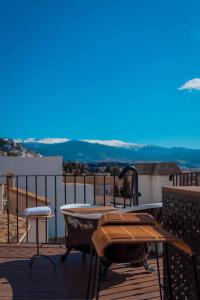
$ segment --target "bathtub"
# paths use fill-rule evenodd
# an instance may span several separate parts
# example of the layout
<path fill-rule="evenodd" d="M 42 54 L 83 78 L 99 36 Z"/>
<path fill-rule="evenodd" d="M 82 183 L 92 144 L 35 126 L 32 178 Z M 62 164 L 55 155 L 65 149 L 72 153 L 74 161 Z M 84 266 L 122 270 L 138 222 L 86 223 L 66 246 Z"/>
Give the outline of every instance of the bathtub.
<path fill-rule="evenodd" d="M 101 210 L 102 206 L 97 206 L 89 204 L 67 204 L 69 205 L 64 205 L 60 208 L 65 220 L 66 230 L 66 252 L 61 259 L 65 260 L 73 248 L 74 249 L 80 251 L 85 254 L 89 254 L 90 250 L 90 243 L 92 234 L 96 230 L 100 216 L 107 211 L 96 213 L 81 213 L 79 212 L 75 213 L 76 209 L 91 209 Z M 146 268 L 149 269 L 148 265 L 146 263 L 147 258 L 149 254 L 150 246 L 146 244 L 138 244 L 127 247 L 126 245 L 121 246 L 114 246 L 106 253 L 107 261 L 106 265 L 111 265 L 112 262 L 116 262 L 121 263 L 126 255 L 126 261 L 135 262 L 142 262 L 146 264 Z M 126 213 L 141 212 L 150 213 L 157 221 L 161 221 L 161 217 L 162 203 L 155 203 L 153 204 L 149 204 L 130 207 L 126 209 L 116 210 L 121 213 Z"/>

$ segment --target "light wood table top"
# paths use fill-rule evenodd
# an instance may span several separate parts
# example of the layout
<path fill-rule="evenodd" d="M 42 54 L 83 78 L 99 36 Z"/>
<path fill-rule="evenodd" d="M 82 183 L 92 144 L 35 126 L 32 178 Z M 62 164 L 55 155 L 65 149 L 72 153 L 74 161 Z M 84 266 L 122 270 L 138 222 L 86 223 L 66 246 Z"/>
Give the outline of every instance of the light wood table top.
<path fill-rule="evenodd" d="M 107 226 L 98 228 L 94 233 L 92 237 L 92 241 L 98 255 L 100 257 L 104 256 L 105 249 L 110 246 L 114 244 L 128 244 L 149 243 L 151 242 L 156 243 L 162 242 L 163 243 L 170 243 L 181 249 L 183 251 L 192 256 L 192 251 L 190 247 L 181 240 L 178 239 L 173 235 L 164 230 L 160 226 L 140 225 L 136 226 Z"/>

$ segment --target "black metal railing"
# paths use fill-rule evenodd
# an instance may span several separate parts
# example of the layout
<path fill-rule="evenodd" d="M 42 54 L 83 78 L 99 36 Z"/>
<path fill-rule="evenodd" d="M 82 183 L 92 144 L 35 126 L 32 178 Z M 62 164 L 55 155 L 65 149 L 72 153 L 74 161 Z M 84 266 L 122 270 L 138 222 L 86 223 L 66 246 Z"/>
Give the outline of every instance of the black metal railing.
<path fill-rule="evenodd" d="M 23 241 L 27 243 L 35 242 L 35 235 L 34 231 L 36 227 L 36 222 L 31 224 L 28 220 L 23 217 L 24 210 L 29 207 L 42 206 L 46 205 L 50 206 L 53 216 L 51 219 L 43 221 L 39 226 L 40 240 L 45 243 L 49 243 L 50 240 L 56 243 L 64 236 L 65 229 L 63 216 L 60 211 L 60 206 L 67 204 L 82 203 L 87 203 L 106 206 L 111 205 L 115 207 L 125 207 L 138 204 L 138 177 L 137 173 L 130 174 L 125 174 L 120 178 L 116 175 L 106 175 L 102 174 L 88 175 L 74 175 L 70 174 L 60 175 L 12 175 L 0 176 L 0 210 L 2 221 L 4 239 L 3 242 L 11 243 Z"/>
<path fill-rule="evenodd" d="M 186 173 L 174 174 L 170 176 L 170 180 L 172 181 L 174 187 L 175 186 L 200 186 L 200 172 L 184 172 Z"/>

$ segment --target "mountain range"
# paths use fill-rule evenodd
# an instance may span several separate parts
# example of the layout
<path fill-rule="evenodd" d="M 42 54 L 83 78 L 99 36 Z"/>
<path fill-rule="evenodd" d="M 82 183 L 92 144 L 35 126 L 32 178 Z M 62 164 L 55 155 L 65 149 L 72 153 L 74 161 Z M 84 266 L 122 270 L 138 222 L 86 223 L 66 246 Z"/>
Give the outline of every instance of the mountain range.
<path fill-rule="evenodd" d="M 191 149 L 179 147 L 175 147 L 169 148 L 151 145 L 144 145 L 131 143 L 115 140 L 76 140 L 52 138 L 38 139 L 30 138 L 25 140 L 19 139 L 15 140 L 25 148 L 46 156 L 53 156 L 62 155 L 65 161 L 94 162 L 107 161 L 131 163 L 135 161 L 152 162 L 156 162 L 160 161 L 165 162 L 177 162 L 181 167 L 190 168 L 200 168 L 200 149 Z"/>

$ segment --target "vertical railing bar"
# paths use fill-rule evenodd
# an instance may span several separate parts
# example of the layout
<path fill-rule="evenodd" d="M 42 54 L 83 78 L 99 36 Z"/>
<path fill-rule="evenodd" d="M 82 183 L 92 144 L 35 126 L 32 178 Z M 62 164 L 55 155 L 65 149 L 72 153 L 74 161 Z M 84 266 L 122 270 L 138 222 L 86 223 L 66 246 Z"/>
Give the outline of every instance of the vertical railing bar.
<path fill-rule="evenodd" d="M 26 174 L 25 181 L 25 185 L 26 197 L 25 202 L 26 200 L 26 208 L 28 208 L 28 177 Z M 26 218 L 26 233 L 27 231 L 26 238 L 26 242 L 28 243 L 29 236 L 28 231 L 28 218 Z"/>
<path fill-rule="evenodd" d="M 16 197 L 16 215 L 17 219 L 16 217 L 17 221 L 16 219 L 17 223 L 17 244 L 19 241 L 19 201 L 18 186 L 19 186 L 18 181 L 18 176 L 16 176 L 16 186 L 17 190 Z"/>
<path fill-rule="evenodd" d="M 10 201 L 9 186 L 9 181 L 8 176 L 6 176 L 7 188 L 7 204 L 8 202 L 7 207 L 7 241 L 9 244 L 10 240 L 10 214 L 9 216 L 10 210 Z"/>
<path fill-rule="evenodd" d="M 113 197 L 114 207 L 116 206 L 116 202 L 115 199 L 116 201 L 115 196 L 115 174 L 114 172 L 113 181 Z"/>
<path fill-rule="evenodd" d="M 94 174 L 94 206 L 96 203 L 96 179 Z"/>
<path fill-rule="evenodd" d="M 67 201 L 67 197 L 66 184 L 66 174 L 64 174 L 64 202 L 66 205 Z"/>
<path fill-rule="evenodd" d="M 187 173 L 187 187 L 189 184 L 189 173 Z"/>
<path fill-rule="evenodd" d="M 74 174 L 74 202 L 76 205 L 76 174 Z"/>
<path fill-rule="evenodd" d="M 44 180 L 45 178 L 45 205 L 48 205 L 47 200 L 47 176 L 46 174 Z"/>
<path fill-rule="evenodd" d="M 67 187 L 66 174 L 64 174 L 64 201 L 66 205 L 67 201 L 67 188 L 66 190 Z M 64 230 L 65 234 L 65 246 L 67 243 L 67 232 L 66 221 L 65 223 L 65 232 Z"/>
<path fill-rule="evenodd" d="M 85 176 L 87 175 L 83 175 L 84 177 L 84 203 L 86 203 L 86 177 Z"/>
<path fill-rule="evenodd" d="M 45 240 L 47 244 L 48 242 L 48 225 L 47 218 L 45 218 Z M 48 205 L 47 198 L 47 176 L 46 174 L 44 178 L 45 182 L 45 205 Z"/>
<path fill-rule="evenodd" d="M 192 187 L 193 183 L 193 173 L 190 173 L 190 184 Z"/>
<path fill-rule="evenodd" d="M 104 176 L 104 186 L 103 190 L 104 196 L 104 207 L 106 204 L 106 193 L 105 195 L 106 189 L 105 191 L 106 185 L 106 177 L 104 174 L 103 178 Z"/>
<path fill-rule="evenodd" d="M 178 185 L 182 186 L 183 184 L 183 174 L 180 174 L 180 184 Z"/>
<path fill-rule="evenodd" d="M 134 173 L 133 175 L 132 173 L 132 188 L 131 192 L 133 196 L 132 197 L 131 205 L 135 205 L 133 206 L 139 205 L 138 194 L 138 174 Z"/>
<path fill-rule="evenodd" d="M 35 195 L 36 199 L 35 197 L 36 208 L 38 206 L 37 191 L 37 175 L 34 176 L 35 180 Z M 39 238 L 39 227 L 38 218 L 36 218 L 36 242 Z"/>
<path fill-rule="evenodd" d="M 125 189 L 125 176 L 124 174 L 123 181 L 123 188 L 124 198 L 123 203 L 124 201 L 123 205 L 124 203 L 124 209 L 126 206 L 126 202 Z"/>
<path fill-rule="evenodd" d="M 195 173 L 195 185 L 198 186 L 198 173 Z"/>
<path fill-rule="evenodd" d="M 180 174 L 178 174 L 177 177 L 177 186 L 180 186 Z"/>
<path fill-rule="evenodd" d="M 57 242 L 57 184 L 56 186 L 57 181 L 57 177 L 55 174 L 54 178 L 55 192 L 55 210 L 54 208 L 55 216 L 55 234 L 56 244 Z"/>
<path fill-rule="evenodd" d="M 37 191 L 38 193 L 37 188 L 37 175 L 35 175 L 35 188 L 36 202 L 36 206 L 38 206 L 38 198 Z"/>
<path fill-rule="evenodd" d="M 178 174 L 176 174 L 175 181 L 175 186 L 179 185 L 178 184 Z"/>
<path fill-rule="evenodd" d="M 190 183 L 192 187 L 193 185 L 193 173 L 191 173 L 190 176 L 190 182 L 192 183 Z"/>

